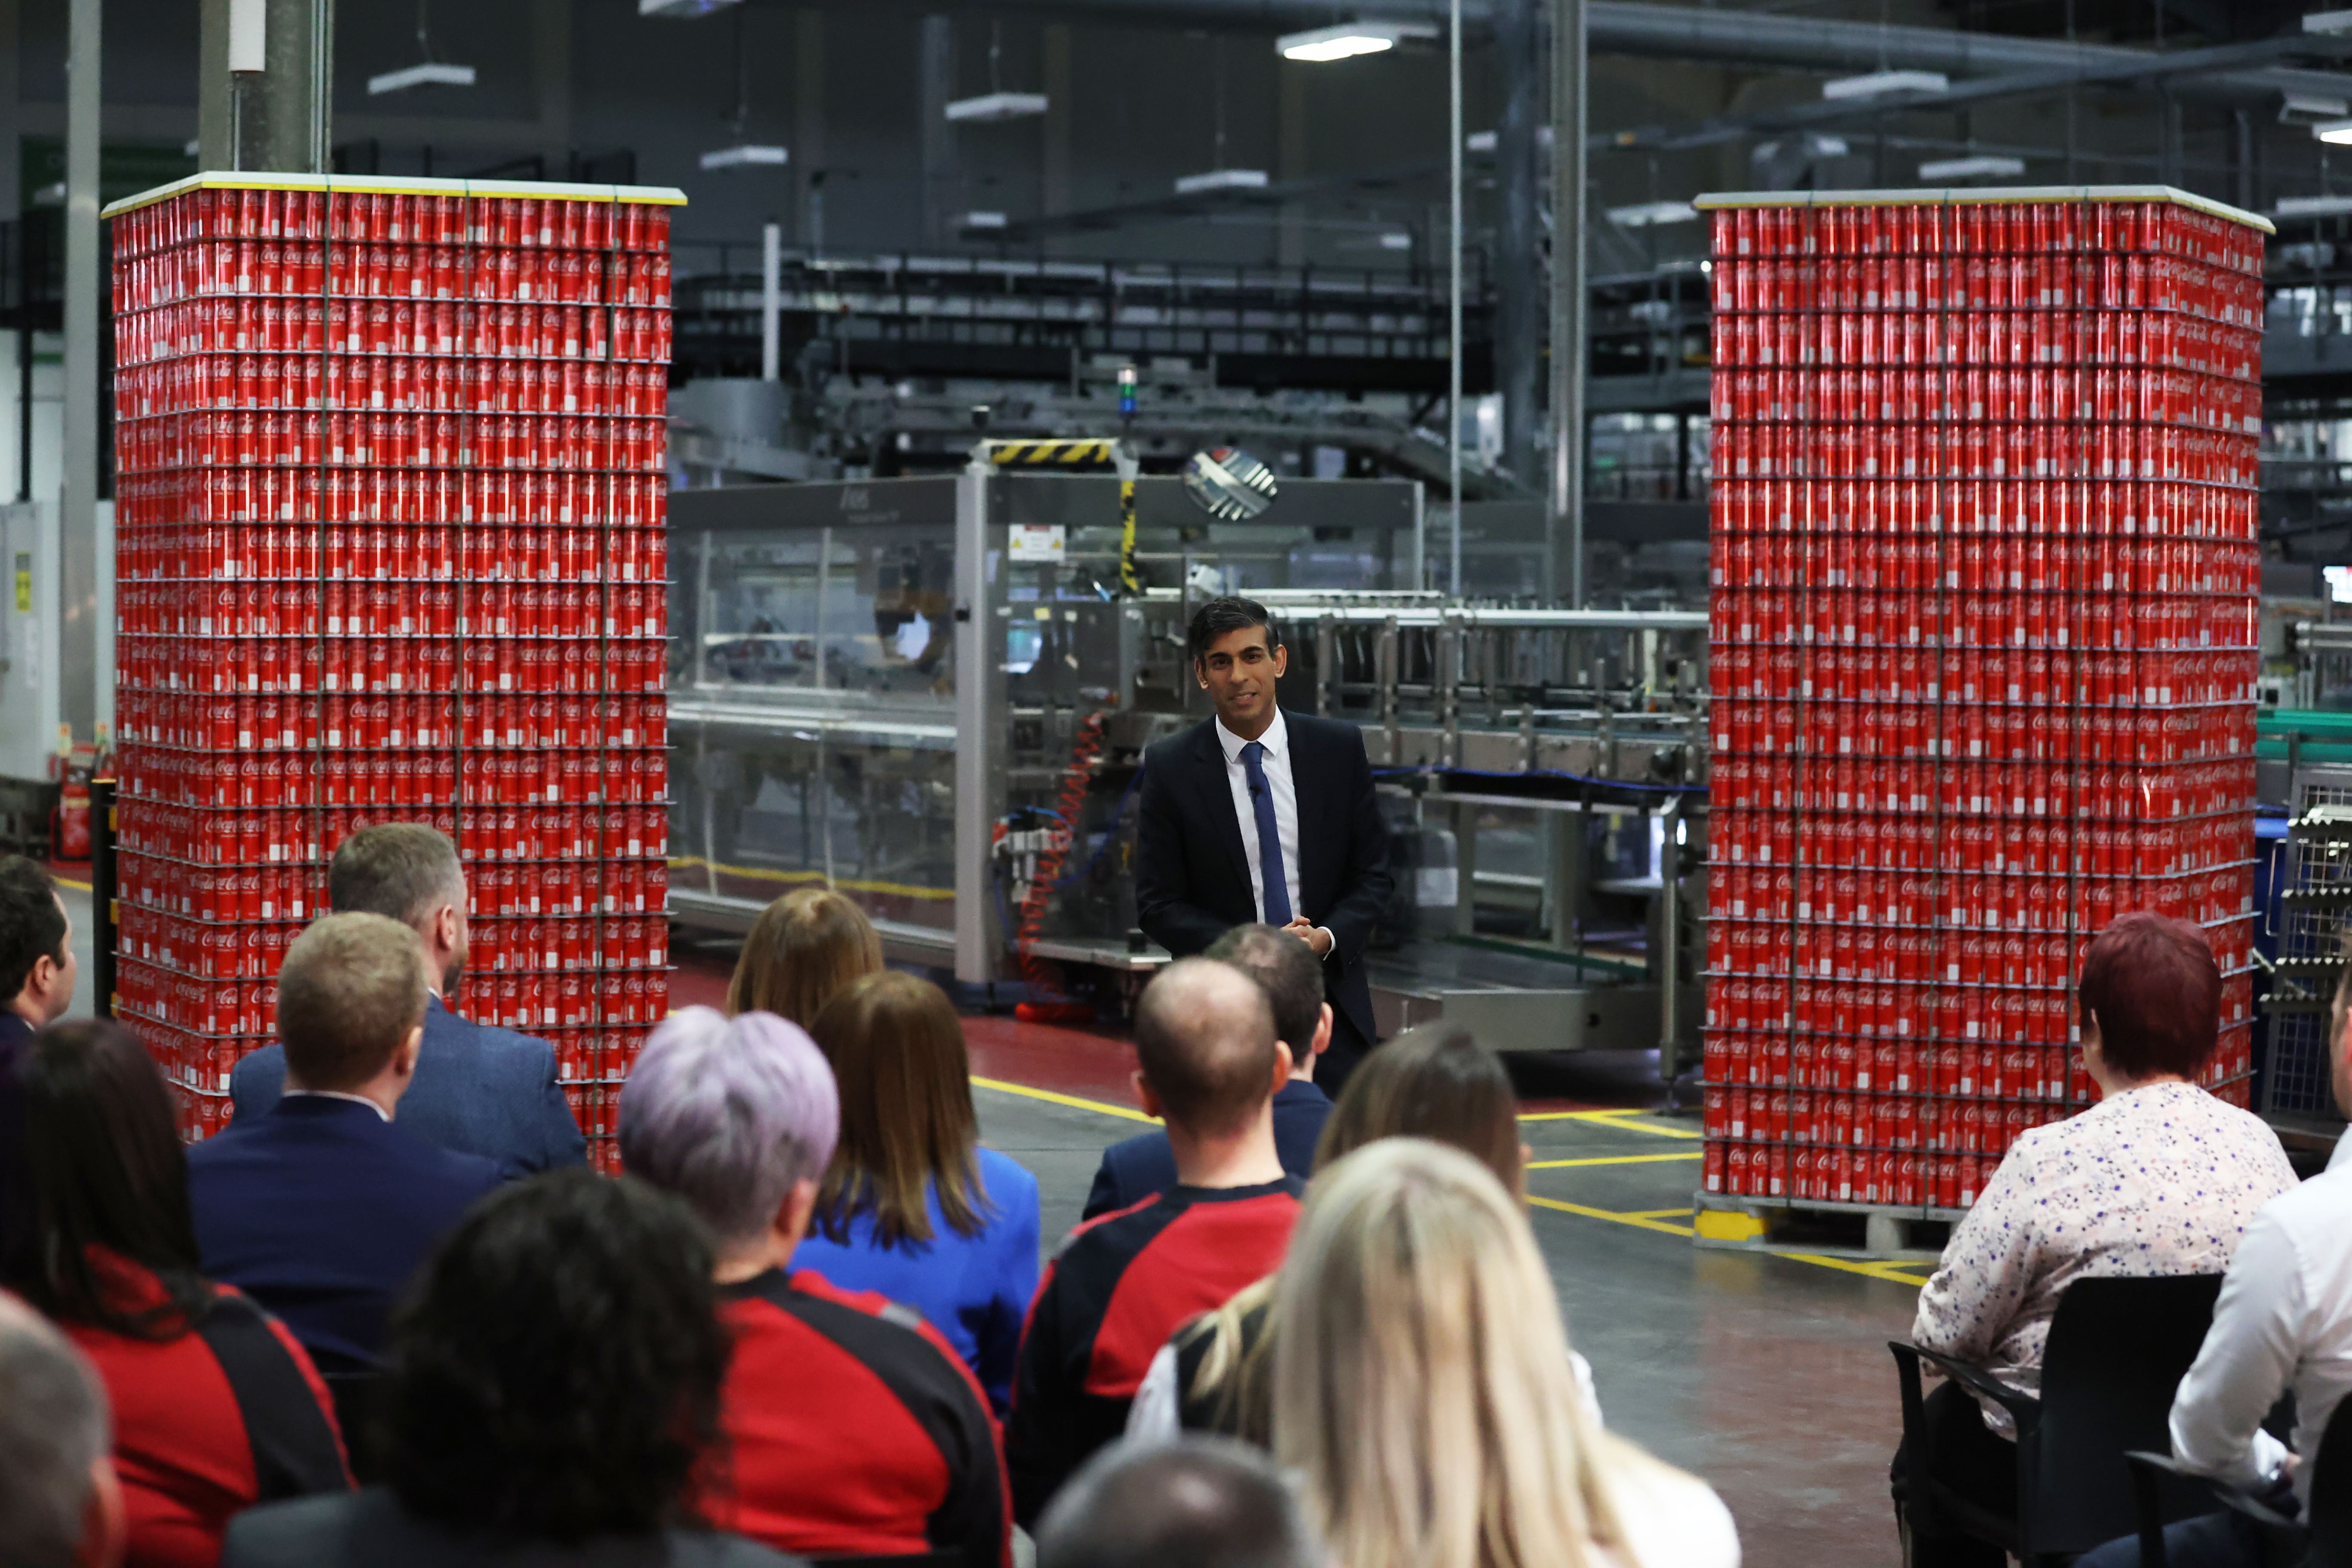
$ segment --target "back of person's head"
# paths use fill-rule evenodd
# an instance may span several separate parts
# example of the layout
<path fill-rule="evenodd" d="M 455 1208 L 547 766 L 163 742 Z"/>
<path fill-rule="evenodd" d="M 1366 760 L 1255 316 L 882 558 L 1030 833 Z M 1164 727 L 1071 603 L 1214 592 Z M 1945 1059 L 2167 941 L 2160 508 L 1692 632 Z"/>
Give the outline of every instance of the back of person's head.
<path fill-rule="evenodd" d="M 463 868 L 456 847 L 447 836 L 423 823 L 377 824 L 352 835 L 337 847 L 329 870 L 329 901 L 333 911 L 378 914 L 419 930 L 444 906 L 453 905 L 462 912 L 467 902 Z"/>
<path fill-rule="evenodd" d="M 2079 989 L 2082 1005 L 2098 1026 L 2101 1053 L 2113 1068 L 2130 1079 L 2170 1073 L 2192 1079 L 2218 1045 L 2221 986 L 2220 973 L 2210 945 L 2198 926 L 2149 911 L 2134 911 L 2116 916 L 2091 942 L 2084 955 Z"/>
<path fill-rule="evenodd" d="M 729 1343 L 716 1316 L 710 1244 L 684 1204 L 642 1183 L 571 1168 L 507 1186 L 476 1205 L 426 1261 L 393 1321 L 383 1416 L 386 1480 L 408 1510 L 458 1533 L 573 1544 L 593 1536 L 646 1534 L 681 1521 L 685 1490 L 698 1459 L 715 1439 Z"/>
<path fill-rule="evenodd" d="M 766 1235 L 780 1208 L 797 1183 L 820 1181 L 835 1147 L 840 1116 L 835 1079 L 823 1055 L 800 1028 L 771 1014 L 751 1011 L 730 1018 L 709 1007 L 691 1006 L 674 1013 L 655 1029 L 622 1090 L 617 1140 L 625 1170 L 687 1201 L 724 1247 L 744 1245 Z"/>
<path fill-rule="evenodd" d="M 394 919 L 376 913 L 336 912 L 315 921 L 287 947 L 278 979 L 277 1016 L 289 1076 L 307 1089 L 337 1091 L 356 1089 L 381 1075 L 424 1018 L 429 990 L 425 954 L 415 931 Z"/>
<path fill-rule="evenodd" d="M 52 879 L 39 864 L 23 856 L 0 857 L 0 1009 L 23 993 L 39 960 L 46 958 L 61 968 L 68 961 L 68 921 Z"/>
<path fill-rule="evenodd" d="M 1397 1136 L 1427 1138 L 1459 1149 L 1483 1163 L 1509 1190 L 1517 1191 L 1523 1179 L 1517 1099 L 1501 1058 L 1460 1024 L 1432 1023 L 1405 1031 L 1366 1057 L 1348 1079 L 1320 1134 L 1315 1161 L 1318 1172 L 1374 1140 Z"/>
<path fill-rule="evenodd" d="M 1165 1444 L 1121 1443 L 1100 1451 L 1066 1483 L 1041 1521 L 1037 1541 L 1037 1568 L 1324 1568 L 1327 1560 L 1292 1489 L 1264 1451 L 1230 1438 L 1191 1436 Z"/>
<path fill-rule="evenodd" d="M 976 1156 L 978 1135 L 964 1037 L 953 1006 L 938 986 L 908 974 L 887 971 L 863 977 L 829 1001 L 809 1031 L 833 1069 L 840 1101 L 840 1138 L 816 1202 L 815 1224 L 824 1236 L 845 1242 L 853 1215 L 872 1215 L 876 1237 L 885 1247 L 932 1239 L 928 1196 L 935 1190 L 944 1221 L 961 1236 L 976 1235 L 984 1227 L 984 1204 Z"/>
<path fill-rule="evenodd" d="M 87 1019 L 52 1025 L 37 1035 L 16 1068 L 25 1117 L 26 1163 L 31 1184 L 36 1245 L 22 1262 L 25 1277 L 8 1281 L 49 1317 L 146 1338 L 173 1339 L 204 1315 L 213 1298 L 200 1277 L 184 1159 L 171 1094 L 161 1071 L 140 1042 L 110 1019 Z M 113 1259 L 93 1256 L 93 1248 L 151 1270 L 163 1283 L 166 1300 L 132 1308 L 110 1279 Z"/>
<path fill-rule="evenodd" d="M 1509 1542 L 1519 1563 L 1580 1568 L 1597 1562 L 1591 1546 L 1622 1539 L 1601 1470 L 1617 1454 L 1583 1411 L 1557 1299 L 1521 1208 L 1486 1166 L 1457 1150 L 1418 1138 L 1386 1138 L 1360 1149 L 1316 1176 L 1276 1284 L 1273 1317 L 1273 1449 L 1282 1465 L 1302 1475 L 1307 1509 L 1347 1568 L 1480 1568 L 1486 1542 Z"/>
<path fill-rule="evenodd" d="M 110 1461 L 109 1417 L 102 1387 L 84 1360 L 59 1331 L 19 1301 L 0 1293 L 0 1568 L 93 1568 L 120 1562 L 123 1532 L 122 1503 Z"/>
<path fill-rule="evenodd" d="M 1199 1137 L 1223 1137 L 1241 1131 L 1272 1096 L 1278 1042 L 1265 993 L 1253 979 L 1231 965 L 1208 958 L 1184 958 L 1169 964 L 1147 985 L 1137 1005 L 1132 1027 L 1141 1074 L 1160 1100 L 1166 1122 Z"/>
<path fill-rule="evenodd" d="M 1233 927 L 1208 948 L 1203 956 L 1233 965 L 1257 982 L 1266 994 L 1277 1037 L 1291 1047 L 1295 1065 L 1306 1058 L 1319 1026 L 1325 994 L 1321 962 L 1306 943 L 1285 931 L 1260 922 Z"/>
<path fill-rule="evenodd" d="M 855 981 L 884 967 L 880 938 L 863 910 L 845 896 L 824 887 L 801 888 L 772 902 L 757 918 L 744 942 L 727 995 L 728 1013 L 770 1012 L 805 1030 L 827 1001 Z"/>

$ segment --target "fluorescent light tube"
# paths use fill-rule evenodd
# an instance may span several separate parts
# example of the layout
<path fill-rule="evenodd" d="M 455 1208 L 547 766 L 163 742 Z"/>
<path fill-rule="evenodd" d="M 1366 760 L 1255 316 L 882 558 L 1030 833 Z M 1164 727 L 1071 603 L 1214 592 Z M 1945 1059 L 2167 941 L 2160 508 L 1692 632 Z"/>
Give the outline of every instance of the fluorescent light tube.
<path fill-rule="evenodd" d="M 1014 92 L 995 92 L 984 96 L 951 101 L 946 105 L 945 115 L 947 121 L 960 122 L 994 122 L 1045 114 L 1048 108 L 1048 99 L 1043 94 Z"/>
<path fill-rule="evenodd" d="M 719 171 L 735 168 L 757 166 L 777 167 L 788 163 L 787 150 L 782 146 L 747 144 L 705 152 L 699 157 L 699 167 L 705 171 Z"/>
<path fill-rule="evenodd" d="M 1944 73 L 1921 70 L 1890 70 L 1826 81 L 1822 88 L 1825 100 L 1861 100 L 1897 93 L 1924 94 L 1948 91 L 1949 79 Z"/>
<path fill-rule="evenodd" d="M 2021 176 L 2026 170 L 2022 160 L 2006 156 L 1979 155 L 1923 163 L 1918 168 L 1918 178 L 1927 183 L 1979 178 Z"/>
<path fill-rule="evenodd" d="M 2335 34 L 2352 30 L 2352 10 L 2340 10 L 2310 13 L 2302 17 L 2302 29 L 2307 33 Z"/>
<path fill-rule="evenodd" d="M 1000 230 L 1008 227 L 1008 215 L 1001 211 L 975 210 L 963 214 L 959 226 L 970 230 Z"/>
<path fill-rule="evenodd" d="M 368 91 L 373 96 L 396 92 L 425 86 L 472 87 L 476 81 L 476 69 L 472 66 L 431 62 L 426 62 L 371 77 L 368 82 Z"/>
<path fill-rule="evenodd" d="M 2342 195 L 2289 197 L 2281 199 L 2273 210 L 2274 216 L 2284 217 L 2336 216 L 2352 212 L 2352 196 Z"/>
<path fill-rule="evenodd" d="M 1222 190 L 1263 189 L 1270 184 L 1266 171 L 1244 169 L 1220 169 L 1181 177 L 1174 182 L 1175 192 L 1180 195 L 1200 194 Z"/>
<path fill-rule="evenodd" d="M 1277 52 L 1285 58 L 1306 63 L 1326 63 L 1364 55 L 1390 51 L 1406 37 L 1433 38 L 1438 31 L 1433 25 L 1380 21 L 1359 21 L 1281 36 L 1276 42 Z"/>
<path fill-rule="evenodd" d="M 1699 214 L 1690 203 L 1675 201 L 1661 201 L 1607 209 L 1607 216 L 1613 223 L 1624 227 L 1653 226 L 1695 221 Z"/>
<path fill-rule="evenodd" d="M 734 4 L 738 0 L 639 0 L 640 17 L 692 18 L 706 16 Z"/>
<path fill-rule="evenodd" d="M 2315 124 L 2312 129 L 2315 138 L 2322 142 L 2333 145 L 2352 145 L 2352 118 Z"/>

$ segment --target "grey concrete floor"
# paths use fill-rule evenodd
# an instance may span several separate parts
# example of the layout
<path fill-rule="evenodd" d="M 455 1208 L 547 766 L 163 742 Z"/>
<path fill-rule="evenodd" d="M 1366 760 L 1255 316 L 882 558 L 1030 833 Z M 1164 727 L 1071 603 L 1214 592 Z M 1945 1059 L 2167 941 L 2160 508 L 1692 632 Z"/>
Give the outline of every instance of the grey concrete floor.
<path fill-rule="evenodd" d="M 1694 1249 L 1686 1231 L 1698 1168 L 1694 1124 L 1636 1112 L 1529 1121 L 1531 1221 L 1562 1301 L 1571 1342 L 1590 1359 L 1608 1426 L 1713 1484 L 1735 1514 L 1749 1568 L 1886 1568 L 1899 1561 L 1885 1479 L 1899 1423 L 1887 1339 L 1908 1336 L 1916 1287 L 1788 1257 Z M 1132 1121 L 985 1089 L 977 1095 L 984 1139 L 1038 1174 L 1048 1247 L 1076 1223 L 1102 1145 L 1136 1130 Z M 1629 1158 L 1642 1163 L 1540 1167 L 1548 1161 Z"/>

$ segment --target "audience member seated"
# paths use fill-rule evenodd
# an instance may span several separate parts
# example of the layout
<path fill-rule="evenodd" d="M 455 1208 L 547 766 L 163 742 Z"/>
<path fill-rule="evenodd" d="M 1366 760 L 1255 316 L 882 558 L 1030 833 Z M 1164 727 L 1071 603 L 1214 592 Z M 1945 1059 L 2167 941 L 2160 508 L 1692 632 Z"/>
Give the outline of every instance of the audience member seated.
<path fill-rule="evenodd" d="M 363 1370 L 375 1364 L 392 1301 L 426 1253 L 473 1201 L 498 1183 L 500 1172 L 489 1160 L 435 1147 L 393 1122 L 415 1070 L 428 993 L 423 952 L 412 930 L 379 914 L 337 912 L 311 924 L 287 948 L 277 984 L 277 1022 L 286 1060 L 286 1090 L 266 1115 L 240 1118 L 187 1154 L 193 1218 L 204 1272 L 239 1289 L 285 1321 L 324 1373 Z"/>
<path fill-rule="evenodd" d="M 1163 1444 L 1124 1443 L 1100 1452 L 1076 1474 L 1044 1517 L 1038 1538 L 1037 1568 L 1328 1568 L 1329 1563 L 1289 1484 L 1263 1451 L 1224 1438 L 1195 1436 Z"/>
<path fill-rule="evenodd" d="M 2211 952 L 2198 927 L 2145 911 L 2120 915 L 2088 945 L 2079 982 L 2083 1067 L 2100 1089 L 2100 1100 L 2080 1114 L 2022 1134 L 1955 1229 L 1936 1272 L 1921 1292 L 1912 1338 L 1921 1347 L 1981 1366 L 2004 1384 L 2035 1394 L 2047 1331 L 2061 1292 L 2078 1278 L 2221 1273 L 2256 1212 L 2296 1180 L 2274 1133 L 2258 1118 L 2210 1096 L 2192 1081 L 2217 1046 L 2221 983 Z M 1999 1513 L 2014 1512 L 2016 1459 L 2011 1419 L 1947 1382 L 1927 1396 L 1934 1472 L 1956 1491 Z M 1999 1549 L 1959 1537 L 1928 1508 L 1910 1502 L 1906 1478 L 1914 1458 L 1899 1447 L 1890 1472 L 1895 1505 L 1916 1568 L 2001 1563 Z"/>
<path fill-rule="evenodd" d="M 1316 1063 L 1332 1038 L 1333 1011 L 1324 997 L 1322 966 L 1309 947 L 1290 932 L 1261 923 L 1234 927 L 1207 949 L 1203 956 L 1227 963 L 1253 977 L 1265 990 L 1278 1037 L 1292 1054 L 1292 1073 L 1273 1100 L 1274 1133 L 1284 1170 L 1303 1179 L 1311 1173 L 1318 1140 L 1331 1109 L 1331 1100 L 1313 1080 Z M 1114 1143 L 1105 1152 L 1082 1215 L 1092 1218 L 1151 1198 L 1177 1183 L 1173 1154 L 1165 1131 L 1153 1131 Z"/>
<path fill-rule="evenodd" d="M 1030 1526 L 1064 1482 L 1094 1451 L 1118 1436 L 1150 1362 L 1177 1325 L 1218 1305 L 1280 1263 L 1305 1185 L 1283 1169 L 1274 1140 L 1271 1101 L 1290 1071 L 1289 1052 L 1277 1038 L 1264 990 L 1241 971 L 1216 960 L 1187 957 L 1171 964 L 1144 990 L 1136 1010 L 1137 1086 L 1143 1109 L 1162 1118 L 1174 1152 L 1179 1183 L 1151 1201 L 1079 1225 L 1047 1271 L 1024 1330 L 1006 1440 L 1017 1516 Z"/>
<path fill-rule="evenodd" d="M 2259 1210 L 2229 1263 L 2210 1327 L 2195 1362 L 2177 1390 L 2169 1423 L 2173 1454 L 2182 1464 L 2255 1493 L 2281 1511 L 2298 1515 L 2307 1507 L 2319 1440 L 2339 1402 L 2352 1390 L 2352 1168 L 2336 1162 L 2326 1172 L 2282 1194 Z M 2268 1559 L 2244 1515 L 2229 1510 L 2167 1527 L 2167 1559 L 2173 1568 L 2257 1568 Z M 2352 933 L 2346 934 L 2346 959 L 2330 1011 L 2330 1086 L 2337 1107 L 2352 1115 Z M 2139 1568 L 2139 1542 L 2135 1536 L 2110 1543 L 2078 1560 L 2078 1568 Z M 2292 1448 L 2263 1429 L 2262 1424 L 2283 1393 L 2293 1394 L 2295 1421 Z"/>
<path fill-rule="evenodd" d="M 394 1324 L 383 1414 L 387 1484 L 344 1496 L 270 1505 L 246 1512 L 230 1525 L 222 1568 L 780 1568 L 794 1560 L 700 1526 L 688 1498 L 695 1468 L 718 1452 L 718 1410 L 729 1345 L 714 1310 L 709 1243 L 686 1206 L 640 1183 L 568 1169 L 506 1187 L 475 1208 L 428 1259 Z"/>
<path fill-rule="evenodd" d="M 37 863 L 18 855 L 0 858 L 0 1268 L 7 1268 L 29 1242 L 31 1221 L 23 1152 L 24 1118 L 15 1076 L 16 1064 L 37 1031 L 65 1014 L 75 987 L 77 963 L 70 943 L 70 922 L 51 878 Z"/>
<path fill-rule="evenodd" d="M 1348 1081 L 1320 1138 L 1315 1163 L 1319 1170 L 1376 1139 L 1402 1135 L 1422 1136 L 1459 1148 L 1485 1163 L 1515 1196 L 1523 1194 L 1525 1148 L 1519 1141 L 1518 1101 L 1502 1060 L 1463 1026 L 1436 1023 L 1406 1031 L 1367 1058 Z M 1164 1439 L 1182 1429 L 1223 1433 L 1264 1447 L 1270 1445 L 1267 1319 L 1276 1280 L 1270 1275 L 1182 1328 L 1155 1357 L 1130 1412 L 1126 1432 L 1130 1438 Z M 1591 1375 L 1582 1357 L 1570 1352 L 1580 1384 L 1589 1391 Z"/>
<path fill-rule="evenodd" d="M 628 1171 L 686 1199 L 716 1239 L 719 1314 L 733 1341 L 719 1423 L 725 1462 L 703 1478 L 696 1500 L 703 1518 L 779 1548 L 820 1556 L 950 1554 L 965 1568 L 997 1568 L 1010 1562 L 1011 1537 L 1001 1455 L 983 1393 L 955 1351 L 919 1313 L 871 1293 L 840 1290 L 812 1271 L 785 1272 L 810 1224 L 838 1133 L 836 1085 L 822 1054 L 799 1028 L 766 1012 L 727 1017 L 708 1007 L 687 1007 L 657 1026 L 622 1091 L 618 1142 Z"/>
<path fill-rule="evenodd" d="M 819 1193 L 813 1227 L 791 1262 L 795 1269 L 813 1269 L 839 1289 L 868 1290 L 919 1310 L 971 1367 L 998 1414 L 1007 1407 L 1023 1321 L 1038 1280 L 1040 1217 L 1037 1180 L 1007 1155 L 979 1147 L 964 1037 L 953 1006 L 937 986 L 907 974 L 887 972 L 859 979 L 820 1011 L 812 1034 L 834 1071 L 841 1102 L 840 1138 Z"/>
<path fill-rule="evenodd" d="M 64 1328 L 101 1376 L 113 1414 L 113 1460 L 128 1506 L 130 1562 L 141 1568 L 212 1568 L 230 1517 L 257 1502 L 351 1489 L 328 1392 L 293 1336 L 243 1296 L 202 1279 L 189 1206 L 186 1162 L 167 1084 L 141 1043 L 110 1020 L 82 1020 L 45 1029 L 21 1064 L 38 1265 L 5 1281 Z"/>
<path fill-rule="evenodd" d="M 1459 1151 L 1415 1137 L 1380 1140 L 1318 1173 L 1278 1283 L 1273 1311 L 1273 1436 L 1276 1461 L 1302 1479 L 1307 1510 L 1344 1568 L 1410 1568 L 1496 1562 L 1501 1542 L 1516 1563 L 1620 1568 L 1737 1568 L 1739 1549 L 1731 1517 L 1708 1488 L 1601 1429 L 1578 1387 L 1556 1295 L 1519 1202 L 1484 1164 Z"/>
<path fill-rule="evenodd" d="M 396 823 L 368 827 L 343 840 L 331 864 L 329 895 L 334 911 L 381 914 L 413 929 L 424 945 L 431 987 L 415 1076 L 401 1104 L 401 1123 L 409 1133 L 442 1149 L 492 1159 L 507 1178 L 585 1163 L 585 1142 L 561 1088 L 554 1047 L 543 1039 L 469 1021 L 450 1010 L 446 999 L 457 987 L 468 954 L 467 913 L 470 896 L 455 847 L 445 835 L 421 823 Z M 266 1115 L 278 1100 L 286 1072 L 285 1053 L 274 1044 L 249 1054 L 233 1068 L 230 1085 L 234 1115 L 239 1119 Z"/>
<path fill-rule="evenodd" d="M 882 971 L 884 963 L 879 937 L 861 908 L 843 895 L 824 887 L 802 887 L 772 902 L 759 916 L 745 939 L 727 994 L 727 1011 L 730 1016 L 756 1010 L 772 1014 L 806 1030 L 827 1002 L 859 978 Z"/>
<path fill-rule="evenodd" d="M 20 1302 L 0 1292 L 0 1560 L 13 1568 L 114 1568 L 122 1562 L 127 1531 L 123 1496 L 108 1456 L 108 1410 L 97 1378 L 60 1332 Z"/>

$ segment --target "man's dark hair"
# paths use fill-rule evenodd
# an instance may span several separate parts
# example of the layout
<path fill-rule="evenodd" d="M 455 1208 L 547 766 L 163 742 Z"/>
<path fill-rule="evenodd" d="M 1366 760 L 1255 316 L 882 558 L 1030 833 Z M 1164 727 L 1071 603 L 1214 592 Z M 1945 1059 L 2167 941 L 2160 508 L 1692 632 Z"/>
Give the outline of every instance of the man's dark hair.
<path fill-rule="evenodd" d="M 200 1276 L 184 1158 L 169 1088 L 142 1042 L 110 1019 L 81 1019 L 50 1026 L 37 1034 L 17 1068 L 25 1111 L 26 1158 L 32 1193 L 36 1243 L 14 1265 L 24 1272 L 5 1281 L 53 1320 L 160 1342 L 175 1339 L 208 1314 L 214 1297 Z M 125 1307 L 94 1265 L 90 1249 L 99 1247 L 152 1271 L 163 1287 L 164 1300 L 135 1310 Z"/>
<path fill-rule="evenodd" d="M 1321 963 L 1305 942 L 1290 933 L 1260 922 L 1233 927 L 1206 950 L 1204 956 L 1231 964 L 1256 981 L 1267 996 L 1277 1037 L 1291 1047 L 1295 1068 L 1309 1054 L 1325 996 Z"/>
<path fill-rule="evenodd" d="M 695 1464 L 715 1439 L 730 1342 L 716 1316 L 712 1248 L 688 1206 L 642 1181 L 571 1168 L 506 1187 L 478 1204 L 427 1260 L 393 1321 L 383 1420 L 388 1482 L 409 1510 L 462 1533 L 574 1544 L 597 1535 L 643 1535 L 689 1521 L 684 1498 Z"/>
<path fill-rule="evenodd" d="M 2221 984 L 2218 966 L 2201 930 L 2187 922 L 2146 910 L 2119 915 L 2090 942 L 2084 959 L 2078 992 L 2084 1012 L 2098 1024 L 2103 1056 L 2117 1071 L 2135 1079 L 2165 1072 L 2192 1079 L 2218 1045 Z"/>
<path fill-rule="evenodd" d="M 23 991 L 39 957 L 47 956 L 61 966 L 66 960 L 68 923 L 52 879 L 38 863 L 19 855 L 0 859 L 0 1004 L 14 999 Z"/>
<path fill-rule="evenodd" d="M 467 900 L 462 868 L 456 847 L 446 835 L 422 823 L 388 823 L 367 827 L 345 839 L 336 850 L 330 867 L 329 900 L 333 911 L 375 913 L 417 929 L 445 903 L 456 903 L 462 910 Z"/>
<path fill-rule="evenodd" d="M 1265 630 L 1269 653 L 1282 647 L 1280 633 L 1264 605 L 1240 596 L 1223 596 L 1204 602 L 1193 614 L 1189 623 L 1187 637 L 1190 656 L 1195 662 L 1204 658 L 1213 644 L 1231 632 L 1259 626 Z"/>
<path fill-rule="evenodd" d="M 1238 1132 L 1272 1094 L 1276 1037 L 1265 993 L 1244 972 L 1215 960 L 1192 956 L 1171 963 L 1146 988 L 1137 1005 L 1133 1027 L 1140 1073 L 1161 1102 L 1167 1121 L 1196 1135 L 1216 1137 Z"/>
<path fill-rule="evenodd" d="M 1327 1559 L 1298 1500 L 1268 1454 L 1226 1437 L 1189 1436 L 1162 1446 L 1116 1445 L 1100 1452 L 1066 1484 L 1039 1523 L 1037 1568 L 1321 1568 Z"/>

